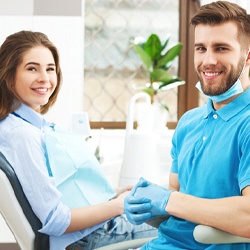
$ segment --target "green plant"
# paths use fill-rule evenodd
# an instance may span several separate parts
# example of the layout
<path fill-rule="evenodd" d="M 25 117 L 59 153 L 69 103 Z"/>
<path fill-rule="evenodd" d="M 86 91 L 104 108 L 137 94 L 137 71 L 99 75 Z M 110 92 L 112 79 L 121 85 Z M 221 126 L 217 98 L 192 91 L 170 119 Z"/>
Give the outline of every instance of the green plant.
<path fill-rule="evenodd" d="M 156 34 L 151 34 L 147 40 L 141 37 L 137 37 L 132 40 L 133 47 L 135 51 L 142 61 L 149 75 L 149 82 L 144 85 L 146 86 L 136 86 L 136 89 L 142 90 L 150 95 L 151 99 L 151 103 L 153 103 L 156 95 L 160 92 L 185 83 L 180 78 L 172 74 L 168 71 L 172 65 L 174 60 L 180 53 L 182 48 L 182 44 L 178 43 L 172 47 L 168 48 L 167 47 L 170 37 L 169 37 L 162 43 L 159 38 Z M 168 107 L 164 104 L 165 108 Z"/>

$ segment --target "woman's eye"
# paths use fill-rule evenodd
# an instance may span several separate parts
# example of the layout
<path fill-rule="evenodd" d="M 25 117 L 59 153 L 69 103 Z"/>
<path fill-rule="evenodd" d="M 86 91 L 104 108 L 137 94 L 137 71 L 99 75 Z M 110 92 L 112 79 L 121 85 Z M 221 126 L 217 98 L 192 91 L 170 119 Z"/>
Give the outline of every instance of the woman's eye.
<path fill-rule="evenodd" d="M 55 68 L 53 67 L 51 67 L 46 70 L 48 71 L 55 71 Z"/>
<path fill-rule="evenodd" d="M 36 71 L 36 68 L 34 67 L 29 67 L 28 70 L 31 71 Z"/>

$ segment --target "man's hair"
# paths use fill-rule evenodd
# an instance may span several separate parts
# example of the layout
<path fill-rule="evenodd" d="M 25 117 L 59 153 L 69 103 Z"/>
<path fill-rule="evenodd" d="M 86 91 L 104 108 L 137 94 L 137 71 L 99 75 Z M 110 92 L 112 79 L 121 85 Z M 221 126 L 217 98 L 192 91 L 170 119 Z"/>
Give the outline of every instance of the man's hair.
<path fill-rule="evenodd" d="M 195 27 L 200 24 L 211 25 L 215 25 L 224 23 L 229 21 L 233 21 L 237 25 L 238 29 L 238 39 L 242 42 L 245 47 L 249 47 L 250 35 L 250 15 L 248 15 L 245 9 L 236 4 L 225 1 L 219 1 L 215 2 L 201 6 L 201 7 L 191 20 L 191 25 Z"/>
<path fill-rule="evenodd" d="M 49 39 L 46 35 L 40 32 L 25 31 L 21 31 L 11 35 L 7 37 L 3 43 L 0 48 L 0 119 L 4 118 L 10 113 L 16 110 L 20 106 L 22 102 L 19 97 L 15 91 L 15 87 L 16 73 L 17 67 L 21 64 L 23 59 L 24 53 L 33 48 L 38 46 L 42 46 L 48 48 L 51 52 L 55 61 L 57 78 L 57 85 L 47 104 L 41 106 L 41 112 L 42 114 L 46 113 L 49 109 L 55 102 L 57 98 L 61 84 L 62 77 L 59 59 L 59 54 L 57 49 Z"/>

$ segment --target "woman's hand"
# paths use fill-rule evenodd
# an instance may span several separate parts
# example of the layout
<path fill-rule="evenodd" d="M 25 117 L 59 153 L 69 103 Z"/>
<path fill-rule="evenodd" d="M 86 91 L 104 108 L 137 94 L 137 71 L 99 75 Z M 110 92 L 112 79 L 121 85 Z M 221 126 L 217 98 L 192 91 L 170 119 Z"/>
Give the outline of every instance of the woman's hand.
<path fill-rule="evenodd" d="M 129 186 L 121 187 L 116 187 L 115 189 L 117 194 L 116 197 L 117 197 L 121 194 L 127 191 L 131 191 L 133 187 L 132 185 L 127 185 Z"/>
<path fill-rule="evenodd" d="M 123 207 L 125 198 L 130 192 L 133 187 L 132 185 L 130 185 L 123 187 L 119 187 L 115 188 L 117 193 L 117 194 L 114 198 L 113 200 L 120 209 L 121 209 L 122 213 L 124 213 L 124 209 Z"/>

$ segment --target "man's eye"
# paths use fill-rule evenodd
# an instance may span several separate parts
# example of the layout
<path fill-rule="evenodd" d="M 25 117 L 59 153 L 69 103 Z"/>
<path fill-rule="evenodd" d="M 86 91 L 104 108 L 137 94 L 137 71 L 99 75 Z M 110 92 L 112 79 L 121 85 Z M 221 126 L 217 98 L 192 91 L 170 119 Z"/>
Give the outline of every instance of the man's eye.
<path fill-rule="evenodd" d="M 205 48 L 203 47 L 196 47 L 196 51 L 202 51 L 200 52 L 205 51 Z"/>
<path fill-rule="evenodd" d="M 228 49 L 224 47 L 220 47 L 216 49 L 219 51 L 223 51 Z"/>

